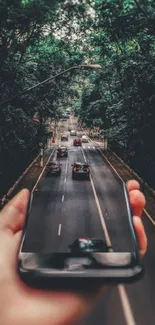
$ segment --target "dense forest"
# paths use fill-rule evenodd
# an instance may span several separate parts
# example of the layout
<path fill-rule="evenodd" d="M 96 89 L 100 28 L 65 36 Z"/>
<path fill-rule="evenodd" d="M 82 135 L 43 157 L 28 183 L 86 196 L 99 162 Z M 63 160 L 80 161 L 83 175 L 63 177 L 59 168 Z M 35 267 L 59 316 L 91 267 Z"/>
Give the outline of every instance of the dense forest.
<path fill-rule="evenodd" d="M 0 139 L 0 194 L 6 190 L 38 152 L 40 142 L 45 142 L 47 137 L 46 124 L 47 117 L 53 120 L 60 118 L 64 107 L 70 105 L 82 124 L 91 129 L 97 127 L 108 139 L 112 150 L 116 152 L 155 189 L 155 149 L 153 143 L 155 136 L 155 2 L 151 0 L 64 0 L 2 0 L 0 4 Z M 24 93 L 26 89 L 73 66 L 82 64 L 101 64 L 102 70 L 96 71 L 84 71 L 77 70 L 66 74 L 28 92 Z M 41 123 L 35 123 L 33 118 L 37 114 Z"/>

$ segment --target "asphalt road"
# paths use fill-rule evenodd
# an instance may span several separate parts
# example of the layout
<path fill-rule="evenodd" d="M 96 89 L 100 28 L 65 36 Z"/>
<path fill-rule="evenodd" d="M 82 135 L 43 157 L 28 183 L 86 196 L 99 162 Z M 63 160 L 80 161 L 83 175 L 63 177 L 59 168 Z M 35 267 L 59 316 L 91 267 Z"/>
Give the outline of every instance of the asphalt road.
<path fill-rule="evenodd" d="M 34 193 L 34 201 L 28 225 L 28 230 L 25 245 L 25 251 L 68 252 L 68 245 L 72 243 L 77 237 L 97 237 L 103 239 L 106 237 L 102 221 L 102 217 L 104 219 L 114 251 L 125 251 L 132 250 L 132 244 L 123 196 L 122 188 L 121 184 L 106 164 L 98 150 L 96 145 L 92 142 L 83 144 L 82 148 L 78 147 L 73 147 L 72 143 L 74 137 L 69 137 L 69 141 L 63 144 L 68 146 L 69 153 L 67 158 L 61 158 L 62 172 L 60 177 L 47 177 L 45 172 Z M 121 286 L 110 289 L 103 297 L 96 307 L 85 320 L 81 321 L 80 325 L 111 325 L 115 324 L 122 325 L 154 325 L 155 321 L 155 260 L 154 245 L 155 241 L 154 236 L 155 229 L 146 218 L 145 225 L 149 240 L 149 249 L 144 261 L 146 266 L 146 273 L 143 279 L 134 284 L 126 286 Z M 72 168 L 71 166 L 74 161 L 87 161 L 90 163 L 91 175 L 91 180 L 72 180 L 71 174 Z M 71 118 L 69 121 L 63 122 L 60 128 L 60 132 L 69 133 L 67 130 L 69 124 L 76 126 L 75 121 Z M 54 152 L 53 159 L 56 157 Z"/>

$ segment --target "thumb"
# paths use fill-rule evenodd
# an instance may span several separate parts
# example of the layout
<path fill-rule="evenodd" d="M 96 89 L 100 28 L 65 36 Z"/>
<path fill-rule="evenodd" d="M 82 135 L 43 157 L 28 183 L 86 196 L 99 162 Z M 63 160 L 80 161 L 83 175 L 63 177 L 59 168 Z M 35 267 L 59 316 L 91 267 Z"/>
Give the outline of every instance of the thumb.
<path fill-rule="evenodd" d="M 141 257 L 144 257 L 145 254 L 147 249 L 147 236 L 146 236 L 144 227 L 142 222 L 140 218 L 136 216 L 134 216 L 133 219 L 134 227 L 136 232 L 137 238 L 139 249 L 139 250 Z"/>
<path fill-rule="evenodd" d="M 23 227 L 25 219 L 27 207 L 29 196 L 29 191 L 25 189 L 24 189 L 17 194 L 3 209 L 0 213 L 0 261 L 2 266 L 4 266 L 4 272 L 7 269 L 11 271 L 16 270 L 17 255 L 18 253 L 21 236 L 22 232 L 21 231 Z"/>

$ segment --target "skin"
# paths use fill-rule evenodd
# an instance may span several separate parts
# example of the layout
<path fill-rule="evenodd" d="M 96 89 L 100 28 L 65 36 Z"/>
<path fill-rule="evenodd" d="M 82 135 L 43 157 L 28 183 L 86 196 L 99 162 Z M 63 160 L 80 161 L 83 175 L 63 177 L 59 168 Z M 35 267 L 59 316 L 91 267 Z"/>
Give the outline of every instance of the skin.
<path fill-rule="evenodd" d="M 0 325 L 66 325 L 73 324 L 93 307 L 95 302 L 104 291 L 106 291 L 106 288 L 102 288 L 98 293 L 90 293 L 80 294 L 75 292 L 59 291 L 48 291 L 33 289 L 27 286 L 21 281 L 16 272 L 19 247 L 21 240 L 22 230 L 24 223 L 29 194 L 28 190 L 24 189 L 15 196 L 3 209 L 0 214 L 0 299 Z M 147 240 L 144 228 L 141 219 L 142 211 L 145 205 L 145 198 L 140 191 L 138 182 L 132 180 L 127 183 L 127 187 L 129 192 L 129 196 L 132 210 L 134 226 L 137 234 L 139 249 L 142 257 L 145 254 L 147 246 Z"/>

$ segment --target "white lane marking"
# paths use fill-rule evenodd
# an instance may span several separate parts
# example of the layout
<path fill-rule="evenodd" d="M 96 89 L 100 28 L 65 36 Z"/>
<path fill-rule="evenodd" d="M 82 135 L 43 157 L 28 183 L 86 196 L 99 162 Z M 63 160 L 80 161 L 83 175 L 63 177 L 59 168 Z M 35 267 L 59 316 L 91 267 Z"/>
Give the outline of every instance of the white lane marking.
<path fill-rule="evenodd" d="M 107 244 L 108 246 L 112 246 L 112 245 L 109 234 L 108 233 L 108 232 L 105 222 L 103 214 L 101 208 L 98 197 L 96 191 L 93 180 L 92 179 L 91 174 L 90 176 L 90 180 L 94 195 L 94 196 L 96 203 L 100 219 L 103 230 Z"/>
<path fill-rule="evenodd" d="M 136 325 L 136 324 L 132 311 L 128 297 L 125 289 L 123 285 L 118 285 L 118 290 L 121 302 L 122 302 L 122 306 L 124 314 L 124 315 L 126 322 L 127 325 Z"/>
<path fill-rule="evenodd" d="M 118 287 L 118 291 L 122 306 L 124 315 L 126 322 L 127 325 L 136 325 L 136 324 L 131 307 L 130 302 L 127 295 L 126 291 L 123 285 L 119 285 Z M 92 188 L 93 190 L 94 196 L 96 203 L 101 223 L 106 241 L 106 242 L 108 246 L 112 246 L 111 240 L 108 232 L 104 218 L 99 201 L 95 187 L 95 186 L 92 178 L 90 174 L 90 179 Z M 84 151 L 82 151 L 84 159 L 86 162 L 86 157 L 84 153 Z M 113 251 L 113 249 L 110 249 L 110 251 Z"/>
<path fill-rule="evenodd" d="M 61 232 L 62 224 L 59 224 L 58 231 L 58 236 L 62 235 L 61 234 Z"/>
<path fill-rule="evenodd" d="M 85 149 L 85 148 L 84 144 L 82 147 Z"/>
<path fill-rule="evenodd" d="M 145 208 L 144 210 L 143 210 L 146 215 L 152 224 L 155 226 L 155 222 Z"/>
<path fill-rule="evenodd" d="M 98 149 L 101 154 L 111 167 L 115 173 L 124 184 L 124 182 L 123 180 L 116 170 L 109 161 L 106 157 L 102 152 L 101 149 L 98 148 Z"/>
<path fill-rule="evenodd" d="M 109 234 L 108 233 L 107 229 L 103 215 L 99 201 L 96 191 L 94 183 L 92 178 L 90 174 L 90 180 L 94 195 L 94 196 L 96 203 L 100 219 L 103 230 L 107 244 L 108 246 L 112 246 L 112 245 Z M 86 162 L 86 157 L 84 153 L 84 151 L 82 151 L 85 162 Z"/>
<path fill-rule="evenodd" d="M 111 167 L 116 175 L 117 175 L 122 182 L 125 182 L 123 180 L 116 170 L 109 161 L 99 148 L 98 149 L 101 154 Z M 147 211 L 146 209 L 143 209 L 144 212 L 150 221 L 153 225 L 154 226 L 155 226 L 155 222 Z"/>
<path fill-rule="evenodd" d="M 87 161 L 86 156 L 85 156 L 83 148 L 82 147 L 82 152 L 85 163 Z"/>
<path fill-rule="evenodd" d="M 54 148 L 51 153 L 43 169 L 37 180 L 37 181 L 32 190 L 32 194 L 33 193 L 41 178 L 43 174 L 46 167 L 46 164 L 48 164 L 48 163 L 50 160 L 52 155 L 55 150 L 55 148 Z"/>
<path fill-rule="evenodd" d="M 65 170 L 65 176 L 67 174 L 68 164 L 68 159 L 67 157 Z"/>
<path fill-rule="evenodd" d="M 64 195 L 62 195 L 62 202 L 64 202 Z"/>
<path fill-rule="evenodd" d="M 65 177 L 64 182 L 66 182 L 66 178 Z"/>

